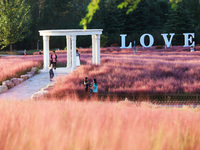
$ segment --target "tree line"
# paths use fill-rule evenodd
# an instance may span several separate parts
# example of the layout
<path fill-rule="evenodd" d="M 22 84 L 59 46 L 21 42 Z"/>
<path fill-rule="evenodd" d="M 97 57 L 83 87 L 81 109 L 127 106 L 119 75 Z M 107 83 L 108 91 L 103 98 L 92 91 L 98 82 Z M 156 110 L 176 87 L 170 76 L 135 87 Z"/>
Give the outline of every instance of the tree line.
<path fill-rule="evenodd" d="M 90 29 L 103 29 L 102 46 L 109 46 L 113 44 L 120 45 L 120 34 L 128 34 L 127 43 L 134 40 L 139 44 L 139 39 L 142 34 L 149 33 L 153 35 L 155 39 L 155 44 L 159 45 L 163 45 L 163 39 L 159 37 L 161 33 L 177 33 L 173 40 L 173 44 L 177 44 L 183 45 L 183 33 L 195 33 L 196 37 L 195 36 L 196 43 L 200 43 L 200 7 L 199 0 L 183 0 L 173 7 L 169 2 L 169 0 L 139 0 L 137 6 L 128 13 L 127 10 L 130 10 L 130 7 L 123 7 L 119 8 L 118 5 L 124 2 L 124 0 L 100 0 L 97 5 L 92 5 L 89 7 L 100 7 L 92 17 L 87 19 L 91 21 L 86 27 Z M 39 30 L 58 29 L 79 29 L 83 28 L 80 23 L 81 19 L 84 18 L 91 0 L 0 0 L 0 45 L 2 49 L 10 49 L 10 45 L 15 49 L 36 49 L 39 42 L 41 49 L 42 47 L 42 37 L 39 36 Z M 50 37 L 50 48 L 58 48 L 63 49 L 66 45 L 66 37 Z M 91 39 L 90 35 L 85 37 L 78 37 L 77 46 L 80 47 L 91 47 Z"/>

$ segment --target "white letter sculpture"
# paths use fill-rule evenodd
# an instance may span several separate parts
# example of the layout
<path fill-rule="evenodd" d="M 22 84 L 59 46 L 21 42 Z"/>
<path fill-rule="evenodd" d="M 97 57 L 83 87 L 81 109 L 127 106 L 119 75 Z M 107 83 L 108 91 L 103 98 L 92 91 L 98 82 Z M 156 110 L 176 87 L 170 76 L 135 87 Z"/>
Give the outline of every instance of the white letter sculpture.
<path fill-rule="evenodd" d="M 195 39 L 195 34 L 193 33 L 183 33 L 183 34 L 185 37 L 185 43 L 184 47 L 195 46 L 195 42 L 193 41 L 192 41 L 194 37 Z M 193 44 L 189 45 L 189 42 Z M 189 36 L 190 36 L 190 37 L 189 38 Z"/>
<path fill-rule="evenodd" d="M 131 41 L 128 47 L 125 46 L 125 44 L 126 42 L 124 41 L 126 41 L 125 38 L 127 35 L 128 34 L 123 34 L 119 35 L 121 36 L 121 47 L 119 48 L 132 48 L 132 43 Z"/>
<path fill-rule="evenodd" d="M 154 43 L 154 39 L 152 35 L 150 34 L 143 34 L 140 39 L 140 42 L 142 46 L 146 48 L 151 47 Z M 148 46 L 146 46 L 144 40 L 145 36 L 149 36 L 149 38 L 150 42 Z"/>
<path fill-rule="evenodd" d="M 165 43 L 166 46 L 169 47 L 170 47 L 170 46 L 172 42 L 173 36 L 176 34 L 174 33 L 170 33 L 170 37 L 171 36 L 169 41 L 167 37 L 169 35 L 165 33 L 164 34 L 160 34 L 163 36 Z"/>

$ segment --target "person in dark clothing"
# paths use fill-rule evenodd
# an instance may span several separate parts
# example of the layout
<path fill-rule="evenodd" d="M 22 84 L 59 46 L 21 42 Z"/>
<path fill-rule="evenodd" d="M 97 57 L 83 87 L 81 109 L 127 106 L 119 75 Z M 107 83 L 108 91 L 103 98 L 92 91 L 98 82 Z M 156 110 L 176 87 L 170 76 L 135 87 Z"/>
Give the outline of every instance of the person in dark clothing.
<path fill-rule="evenodd" d="M 56 71 L 56 68 L 57 56 L 54 50 L 52 55 L 51 53 L 51 62 L 53 65 L 53 67 Z"/>
<path fill-rule="evenodd" d="M 51 68 L 49 72 L 50 77 L 50 81 L 52 81 L 53 77 L 54 77 L 53 66 L 52 64 L 51 67 Z"/>
<path fill-rule="evenodd" d="M 42 53 L 40 49 L 39 52 L 40 56 Z"/>
<path fill-rule="evenodd" d="M 88 92 L 89 84 L 87 77 L 86 76 L 84 80 L 85 92 Z"/>

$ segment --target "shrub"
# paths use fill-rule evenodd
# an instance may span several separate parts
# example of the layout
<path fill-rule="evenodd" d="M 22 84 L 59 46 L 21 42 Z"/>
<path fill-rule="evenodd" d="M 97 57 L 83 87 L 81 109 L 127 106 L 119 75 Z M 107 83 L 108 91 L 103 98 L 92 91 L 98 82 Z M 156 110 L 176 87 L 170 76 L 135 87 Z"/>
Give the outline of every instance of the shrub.
<path fill-rule="evenodd" d="M 155 49 L 163 49 L 163 46 L 159 45 L 160 46 L 156 46 Z"/>
<path fill-rule="evenodd" d="M 117 47 L 120 46 L 116 43 L 114 43 L 109 46 L 113 47 Z"/>
<path fill-rule="evenodd" d="M 106 47 L 108 45 L 106 45 L 108 42 L 108 37 L 104 35 L 101 35 L 101 38 L 100 43 L 101 47 Z"/>

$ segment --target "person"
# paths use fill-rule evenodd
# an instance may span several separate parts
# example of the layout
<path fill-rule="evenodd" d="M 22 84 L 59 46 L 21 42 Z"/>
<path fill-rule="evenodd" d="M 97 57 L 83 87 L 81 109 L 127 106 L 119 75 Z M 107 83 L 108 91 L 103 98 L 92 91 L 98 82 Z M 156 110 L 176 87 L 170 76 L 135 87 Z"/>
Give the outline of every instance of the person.
<path fill-rule="evenodd" d="M 88 92 L 89 82 L 88 83 L 88 78 L 86 76 L 84 80 L 85 92 Z"/>
<path fill-rule="evenodd" d="M 40 49 L 39 52 L 40 56 L 42 53 Z"/>
<path fill-rule="evenodd" d="M 191 45 L 190 52 L 194 52 L 194 47 L 192 46 Z"/>
<path fill-rule="evenodd" d="M 26 56 L 26 50 L 24 50 L 24 56 Z"/>
<path fill-rule="evenodd" d="M 79 66 L 80 66 L 80 51 L 79 53 L 78 49 L 76 49 L 76 65 Z"/>
<path fill-rule="evenodd" d="M 54 76 L 53 68 L 53 64 L 51 64 L 51 68 L 49 72 L 50 78 L 50 80 L 51 82 Z"/>
<path fill-rule="evenodd" d="M 79 56 L 80 59 L 80 51 L 79 53 L 78 49 L 76 49 L 76 56 Z"/>
<path fill-rule="evenodd" d="M 51 53 L 51 64 L 53 64 L 53 67 L 56 71 L 56 68 L 57 56 L 54 50 L 52 55 Z"/>
<path fill-rule="evenodd" d="M 97 81 L 95 78 L 93 81 L 93 93 L 97 93 L 98 92 L 98 88 Z"/>

